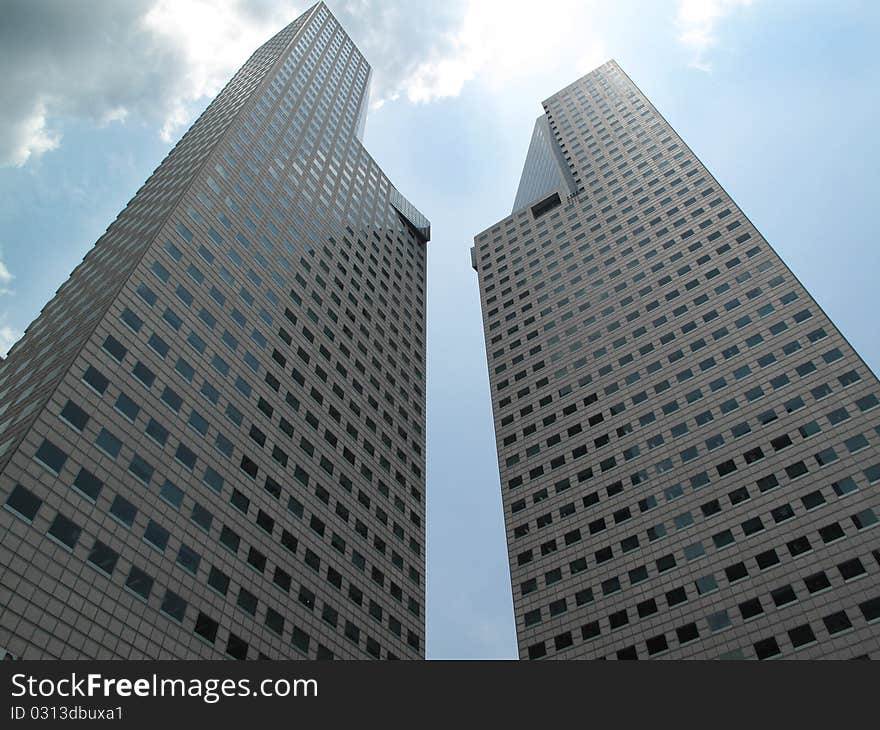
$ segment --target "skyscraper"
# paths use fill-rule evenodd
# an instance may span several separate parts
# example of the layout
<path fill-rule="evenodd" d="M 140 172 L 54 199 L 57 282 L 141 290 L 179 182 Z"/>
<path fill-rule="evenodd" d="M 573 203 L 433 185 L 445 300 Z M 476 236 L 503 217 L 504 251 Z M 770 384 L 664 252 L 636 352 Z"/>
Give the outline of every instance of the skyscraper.
<path fill-rule="evenodd" d="M 366 61 L 323 3 L 318 3 L 257 50 L 159 166 L 0 365 L 0 526 L 2 530 L 0 650 L 24 658 L 418 658 L 424 656 L 425 273 L 430 224 L 390 182 L 361 144 L 371 71 Z"/>
<path fill-rule="evenodd" d="M 520 657 L 525 658 L 668 658 L 880 657 L 880 555 L 876 527 L 880 501 L 880 389 L 877 379 L 740 209 L 613 60 L 548 98 L 534 132 L 512 214 L 476 237 L 471 259 L 479 278 Z"/>

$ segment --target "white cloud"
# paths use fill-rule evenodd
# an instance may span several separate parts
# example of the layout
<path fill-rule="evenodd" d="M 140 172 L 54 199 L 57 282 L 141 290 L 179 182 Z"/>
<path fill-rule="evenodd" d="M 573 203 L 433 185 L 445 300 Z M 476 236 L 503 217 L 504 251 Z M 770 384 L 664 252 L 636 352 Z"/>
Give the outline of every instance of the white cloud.
<path fill-rule="evenodd" d="M 7 315 L 3 313 L 0 317 L 0 357 L 4 357 L 13 344 L 21 337 L 23 333 L 8 326 L 6 322 Z M 0 258 L 0 296 L 11 293 L 10 285 L 14 277 L 4 262 Z"/>
<path fill-rule="evenodd" d="M 30 110 L 26 111 L 22 117 L 13 121 L 9 126 L 6 144 L 5 159 L 0 161 L 17 166 L 23 166 L 32 155 L 38 156 L 46 152 L 57 148 L 60 143 L 60 136 L 56 133 L 50 132 L 46 126 L 46 102 L 39 98 L 34 100 Z"/>
<path fill-rule="evenodd" d="M 14 277 L 9 270 L 5 263 L 0 258 L 0 295 L 11 293 L 10 285 Z"/>
<path fill-rule="evenodd" d="M 80 119 L 99 125 L 125 121 L 155 125 L 164 141 L 172 141 L 258 46 L 311 5 L 310 0 L 84 0 L 64 4 L 53 0 L 7 0 L 0 30 L 0 65 L 6 72 L 0 80 L 0 165 L 21 165 L 62 144 L 61 119 Z M 496 0 L 449 0 L 445 2 L 401 0 L 333 0 L 328 4 L 373 66 L 372 97 L 375 107 L 402 97 L 417 104 L 459 95 L 466 83 L 476 80 L 498 85 L 514 81 L 518 76 L 569 53 L 574 65 L 586 54 L 597 63 L 603 61 L 596 31 L 590 38 L 592 3 L 575 0 L 559 0 L 552 13 L 535 13 L 533 3 Z M 557 17 L 568 17 L 567 24 L 560 26 Z M 548 54 L 547 39 L 552 39 L 553 52 Z"/>
<path fill-rule="evenodd" d="M 425 58 L 406 74 L 392 90 L 392 96 L 403 94 L 411 102 L 417 103 L 458 96 L 467 82 L 479 80 L 495 87 L 514 82 L 523 75 L 547 65 L 569 61 L 586 72 L 607 59 L 600 39 L 591 20 L 597 12 L 597 4 L 580 0 L 561 0 L 553 4 L 553 13 L 537 12 L 534 3 L 503 0 L 469 0 L 464 6 L 459 24 L 441 35 L 438 44 L 428 52 Z"/>
<path fill-rule="evenodd" d="M 737 10 L 752 4 L 752 0 L 679 0 L 676 20 L 679 31 L 678 41 L 692 54 L 690 65 L 704 71 L 711 71 L 711 65 L 707 58 L 708 51 L 718 43 L 717 30 L 719 24 L 723 19 Z"/>
<path fill-rule="evenodd" d="M 142 18 L 142 25 L 158 46 L 177 49 L 182 70 L 175 85 L 175 94 L 166 108 L 160 134 L 164 141 L 172 141 L 183 126 L 192 120 L 194 101 L 214 96 L 257 47 L 299 15 L 306 7 L 290 2 L 275 3 L 271 9 L 237 0 L 157 0 Z"/>
<path fill-rule="evenodd" d="M 61 144 L 61 119 L 77 119 L 101 125 L 133 119 L 157 127 L 166 141 L 172 141 L 258 46 L 300 14 L 309 0 L 125 0 L 78 0 L 74 3 L 51 0 L 5 0 L 0 28 L 0 68 L 5 69 L 0 82 L 0 166 L 20 166 Z"/>
<path fill-rule="evenodd" d="M 0 356 L 5 358 L 8 352 L 11 348 L 21 337 L 23 333 L 4 324 L 0 324 Z"/>
<path fill-rule="evenodd" d="M 62 144 L 63 121 L 78 120 L 100 125 L 123 122 L 145 124 L 157 130 L 165 141 L 174 140 L 256 47 L 304 11 L 312 0 L 79 0 L 75 3 L 52 0 L 5 0 L 0 28 L 0 100 L 0 166 L 23 165 Z M 329 0 L 330 7 L 373 66 L 373 107 L 401 98 L 419 104 L 458 96 L 468 83 L 481 83 L 491 90 L 510 86 L 553 67 L 561 78 L 586 72 L 610 57 L 603 43 L 611 26 L 623 27 L 637 21 L 640 3 L 607 4 L 594 0 L 557 0 L 549 13 L 523 0 Z M 676 28 L 680 43 L 691 53 L 693 66 L 708 69 L 707 53 L 717 42 L 718 25 L 724 18 L 753 0 L 670 0 L 656 11 L 658 20 Z"/>

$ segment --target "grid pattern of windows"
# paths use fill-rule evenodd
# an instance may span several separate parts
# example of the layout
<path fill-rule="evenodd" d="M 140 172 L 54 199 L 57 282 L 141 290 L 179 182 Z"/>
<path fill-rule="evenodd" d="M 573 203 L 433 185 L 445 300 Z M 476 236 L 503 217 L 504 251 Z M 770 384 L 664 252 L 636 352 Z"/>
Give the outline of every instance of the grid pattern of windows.
<path fill-rule="evenodd" d="M 162 165 L 114 225 L 131 227 L 147 245 L 121 252 L 111 276 L 114 294 L 43 401 L 25 382 L 32 353 L 58 343 L 45 311 L 0 368 L 0 400 L 11 398 L 32 417 L 19 442 L 7 438 L 22 420 L 0 424 L 0 444 L 10 444 L 0 484 L 3 606 L 0 610 L 0 647 L 23 658 L 416 658 L 424 656 L 425 287 L 427 226 L 363 148 L 359 137 L 370 74 L 369 65 L 322 2 L 256 52 L 168 157 L 183 192 L 168 206 Z M 87 309 L 103 248 L 100 242 L 55 298 L 78 297 Z"/>
<path fill-rule="evenodd" d="M 880 556 L 875 529 L 880 508 L 880 387 L 877 380 L 752 224 L 613 60 L 546 100 L 545 118 L 574 181 L 571 195 L 530 202 L 476 238 L 471 260 L 479 277 L 520 653 L 522 658 L 774 657 L 845 657 L 880 654 L 876 615 L 880 591 Z"/>

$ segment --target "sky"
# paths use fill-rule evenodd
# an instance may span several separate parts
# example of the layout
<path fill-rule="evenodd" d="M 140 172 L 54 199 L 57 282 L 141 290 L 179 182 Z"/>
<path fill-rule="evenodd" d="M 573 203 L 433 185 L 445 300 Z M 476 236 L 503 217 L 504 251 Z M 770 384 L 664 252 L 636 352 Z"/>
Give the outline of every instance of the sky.
<path fill-rule="evenodd" d="M 880 256 L 876 214 L 880 207 L 880 95 L 880 4 L 870 0 L 644 0 L 531 2 L 482 0 L 328 0 L 329 5 L 375 69 L 364 143 L 398 188 L 432 221 L 432 241 L 428 244 L 427 481 L 427 652 L 429 658 L 516 658 L 516 640 L 477 280 L 468 258 L 474 235 L 509 214 L 540 102 L 609 58 L 614 57 L 718 179 L 875 372 L 880 371 Z M 310 4 L 284 0 L 0 0 L 0 300 L 0 354 L 5 353 L 199 113 L 253 50 Z"/>

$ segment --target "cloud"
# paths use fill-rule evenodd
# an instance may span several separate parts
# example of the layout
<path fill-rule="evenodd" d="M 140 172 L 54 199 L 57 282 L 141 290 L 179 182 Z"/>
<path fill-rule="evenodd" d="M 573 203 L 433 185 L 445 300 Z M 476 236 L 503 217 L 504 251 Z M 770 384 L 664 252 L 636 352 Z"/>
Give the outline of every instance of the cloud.
<path fill-rule="evenodd" d="M 9 286 L 14 277 L 9 270 L 5 263 L 0 258 L 0 295 L 7 294 L 11 292 Z"/>
<path fill-rule="evenodd" d="M 737 10 L 752 4 L 752 0 L 679 0 L 676 20 L 679 31 L 678 41 L 692 54 L 691 66 L 707 72 L 711 70 L 711 65 L 707 58 L 707 52 L 717 44 L 717 27 L 723 19 Z"/>
<path fill-rule="evenodd" d="M 12 328 L 5 324 L 0 324 L 0 357 L 5 358 L 8 352 L 15 343 L 20 339 L 23 334 L 21 331 Z"/>
<path fill-rule="evenodd" d="M 23 333 L 10 327 L 6 323 L 7 314 L 0 314 L 0 357 L 5 357 L 8 351 L 15 342 L 21 337 Z M 10 285 L 14 277 L 2 259 L 0 259 L 0 296 L 11 293 Z"/>
<path fill-rule="evenodd" d="M 310 0 L 79 0 L 5 0 L 0 28 L 0 100 L 0 166 L 21 166 L 62 145 L 64 125 L 74 120 L 93 124 L 136 123 L 155 128 L 167 143 L 175 139 L 258 45 L 305 11 Z M 610 6 L 597 0 L 557 0 L 551 13 L 537 10 L 534 3 L 509 0 L 330 0 L 329 5 L 374 67 L 371 94 L 374 108 L 397 99 L 424 104 L 460 95 L 467 84 L 480 83 L 490 90 L 515 84 L 550 67 L 584 73 L 608 58 L 604 43 L 608 23 L 626 26 L 638 5 Z M 681 0 L 659 11 L 678 31 L 680 43 L 693 54 L 692 65 L 708 70 L 707 52 L 716 44 L 718 23 L 751 0 Z"/>
<path fill-rule="evenodd" d="M 267 2 L 263 0 L 82 0 L 70 3 L 53 0 L 6 0 L 0 30 L 0 66 L 5 70 L 0 81 L 0 166 L 19 166 L 61 145 L 63 122 L 73 119 L 100 125 L 132 119 L 159 128 L 165 141 L 171 141 L 259 45 L 302 12 L 307 2 Z"/>
<path fill-rule="evenodd" d="M 142 27 L 160 48 L 173 49 L 177 66 L 174 97 L 166 98 L 160 135 L 165 142 L 173 141 L 180 130 L 193 119 L 193 102 L 214 96 L 255 49 L 306 9 L 306 4 L 283 2 L 270 3 L 250 0 L 157 0 L 142 18 Z"/>
<path fill-rule="evenodd" d="M 328 5 L 372 66 L 371 95 L 374 108 L 407 95 L 408 80 L 414 77 L 422 63 L 429 57 L 445 53 L 452 44 L 470 4 L 469 0 L 456 0 L 417 2 L 410 0 L 330 0 Z"/>
<path fill-rule="evenodd" d="M 81 0 L 75 3 L 52 0 L 6 0 L 0 34 L 0 66 L 6 71 L 0 81 L 0 166 L 20 166 L 61 145 L 64 122 L 80 119 L 99 126 L 124 121 L 155 126 L 164 141 L 173 141 L 255 48 L 312 4 L 307 0 Z M 333 0 L 328 4 L 373 66 L 371 97 L 375 108 L 400 97 L 419 104 L 459 95 L 466 83 L 476 80 L 497 84 L 509 82 L 546 60 L 546 48 L 534 38 L 553 38 L 556 49 L 568 48 L 601 62 L 596 42 L 584 37 L 584 28 L 590 28 L 590 3 L 560 0 L 552 13 L 535 13 L 533 4 L 495 0 L 449 0 L 445 2 L 413 2 L 409 0 Z M 560 26 L 557 18 L 568 16 L 569 22 Z"/>
<path fill-rule="evenodd" d="M 580 0 L 560 0 L 554 4 L 552 13 L 536 12 L 534 4 L 507 0 L 460 0 L 452 3 L 427 3 L 426 7 L 444 7 L 443 14 L 422 9 L 423 17 L 416 18 L 415 22 L 431 29 L 416 47 L 408 47 L 408 40 L 402 40 L 408 51 L 405 64 L 390 65 L 385 47 L 376 48 L 373 57 L 381 59 L 375 74 L 381 80 L 373 91 L 374 107 L 403 96 L 412 103 L 426 103 L 459 95 L 467 83 L 477 81 L 496 87 L 514 82 L 523 75 L 547 65 L 568 61 L 580 70 L 586 63 L 591 64 L 584 73 L 607 59 L 594 23 L 599 4 Z M 415 20 L 407 16 L 409 4 L 402 11 L 386 14 L 385 27 L 381 30 L 386 46 L 400 42 L 405 33 L 394 32 L 393 24 L 405 18 L 409 28 Z"/>

